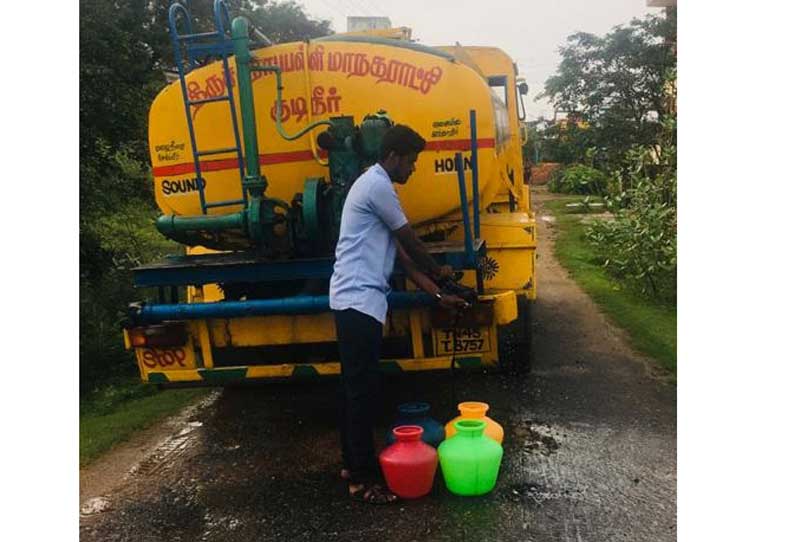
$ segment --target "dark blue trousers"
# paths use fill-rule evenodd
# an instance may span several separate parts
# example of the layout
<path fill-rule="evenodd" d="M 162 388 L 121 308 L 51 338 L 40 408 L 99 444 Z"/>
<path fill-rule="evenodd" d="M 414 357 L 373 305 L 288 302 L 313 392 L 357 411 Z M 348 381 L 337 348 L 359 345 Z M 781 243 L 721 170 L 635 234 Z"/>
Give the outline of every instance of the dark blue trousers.
<path fill-rule="evenodd" d="M 381 375 L 378 366 L 382 339 L 382 324 L 370 316 L 353 309 L 334 311 L 341 365 L 341 382 L 339 390 L 339 423 L 344 466 L 351 472 L 351 481 L 358 483 L 370 481 L 379 477 L 379 468 L 374 448 L 374 426 L 376 413 L 380 408 L 379 399 L 381 395 Z"/>

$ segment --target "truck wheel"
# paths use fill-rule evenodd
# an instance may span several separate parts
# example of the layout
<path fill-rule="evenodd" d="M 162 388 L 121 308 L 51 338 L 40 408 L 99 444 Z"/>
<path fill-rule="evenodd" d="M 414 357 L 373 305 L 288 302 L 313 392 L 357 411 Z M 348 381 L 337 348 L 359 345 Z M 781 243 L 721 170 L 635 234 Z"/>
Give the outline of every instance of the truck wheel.
<path fill-rule="evenodd" d="M 532 332 L 531 328 L 532 314 L 532 302 L 523 297 L 518 298 L 518 318 L 509 324 L 499 328 L 499 369 L 512 375 L 527 374 L 531 370 L 532 360 Z"/>

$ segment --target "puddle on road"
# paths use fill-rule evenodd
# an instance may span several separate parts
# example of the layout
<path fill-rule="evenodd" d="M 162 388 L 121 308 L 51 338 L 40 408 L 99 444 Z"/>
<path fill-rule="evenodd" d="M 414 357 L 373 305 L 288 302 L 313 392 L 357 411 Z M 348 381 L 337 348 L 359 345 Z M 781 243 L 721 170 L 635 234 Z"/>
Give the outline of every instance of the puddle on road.
<path fill-rule="evenodd" d="M 552 489 L 536 482 L 526 482 L 524 483 L 518 483 L 508 486 L 500 492 L 502 499 L 517 503 L 523 503 L 535 507 L 539 507 L 548 501 L 565 499 L 570 500 L 576 499 L 584 492 L 581 490 L 574 490 L 563 488 Z"/>
<path fill-rule="evenodd" d="M 509 436 L 512 442 L 513 454 L 527 456 L 534 456 L 536 461 L 546 462 L 549 457 L 557 453 L 564 445 L 565 434 L 550 424 L 538 420 L 524 419 L 517 420 L 511 428 Z M 558 487 L 556 482 L 549 486 L 537 480 L 530 480 L 503 485 L 498 491 L 499 498 L 505 502 L 516 503 L 533 508 L 539 507 L 549 500 L 570 500 L 576 498 L 581 491 Z M 520 460 L 517 456 L 513 461 L 517 466 L 521 464 Z"/>
<path fill-rule="evenodd" d="M 561 437 L 558 431 L 554 429 L 548 424 L 527 420 L 523 420 L 517 424 L 513 431 L 513 437 L 525 453 L 539 453 L 547 456 L 557 451 L 560 447 L 560 443 Z"/>
<path fill-rule="evenodd" d="M 244 522 L 237 518 L 230 516 L 226 516 L 214 517 L 210 512 L 206 512 L 203 518 L 204 522 L 204 531 L 198 541 L 216 540 L 224 536 L 228 536 L 231 531 L 234 531 L 243 526 Z"/>

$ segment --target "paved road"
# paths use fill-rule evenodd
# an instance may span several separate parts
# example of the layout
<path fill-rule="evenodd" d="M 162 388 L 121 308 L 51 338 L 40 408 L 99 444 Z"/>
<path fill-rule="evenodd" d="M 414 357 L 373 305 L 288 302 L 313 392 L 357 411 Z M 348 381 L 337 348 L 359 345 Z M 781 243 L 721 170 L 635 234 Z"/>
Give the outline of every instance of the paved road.
<path fill-rule="evenodd" d="M 540 219 L 539 297 L 534 310 L 535 361 L 532 374 L 518 378 L 499 375 L 457 374 L 454 390 L 447 374 L 410 375 L 390 382 L 380 423 L 385 430 L 391 420 L 387 408 L 405 400 L 428 399 L 438 420 L 452 417 L 457 400 L 480 400 L 490 403 L 492 416 L 505 427 L 505 457 L 496 490 L 485 498 L 467 499 L 450 496 L 439 483 L 430 497 L 388 508 L 349 502 L 337 477 L 339 466 L 334 411 L 334 384 L 273 385 L 226 390 L 190 413 L 125 474 L 116 473 L 120 481 L 103 495 L 86 495 L 81 523 L 81 541 L 236 541 L 259 540 L 320 541 L 531 541 L 656 541 L 676 540 L 676 391 L 643 359 L 627 347 L 622 332 L 612 327 L 552 257 L 552 222 Z M 539 217 L 547 195 L 541 191 L 535 197 Z"/>

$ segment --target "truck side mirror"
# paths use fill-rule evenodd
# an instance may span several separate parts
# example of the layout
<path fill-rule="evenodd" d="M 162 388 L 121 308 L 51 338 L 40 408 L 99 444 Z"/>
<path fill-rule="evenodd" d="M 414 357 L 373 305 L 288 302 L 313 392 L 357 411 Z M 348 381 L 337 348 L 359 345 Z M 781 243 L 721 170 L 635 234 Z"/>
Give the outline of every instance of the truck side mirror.
<path fill-rule="evenodd" d="M 525 82 L 521 82 L 518 86 L 519 93 L 522 95 L 527 95 L 529 90 L 528 84 Z"/>

